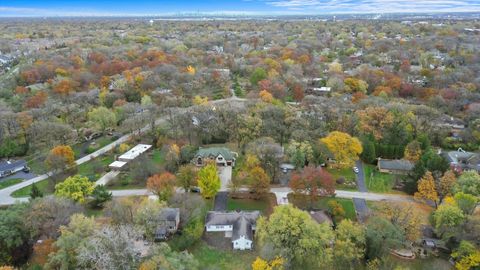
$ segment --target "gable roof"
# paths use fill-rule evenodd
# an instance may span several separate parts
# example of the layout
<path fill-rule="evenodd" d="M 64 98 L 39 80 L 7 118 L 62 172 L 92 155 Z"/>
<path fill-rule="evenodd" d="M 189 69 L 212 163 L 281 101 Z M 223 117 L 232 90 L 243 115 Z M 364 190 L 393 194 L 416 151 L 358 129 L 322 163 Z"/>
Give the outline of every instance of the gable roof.
<path fill-rule="evenodd" d="M 232 242 L 238 239 L 242 236 L 249 240 L 253 240 L 253 236 L 252 227 L 256 225 L 256 221 L 260 215 L 260 211 L 251 211 L 229 212 L 213 211 L 209 211 L 207 214 L 205 224 L 206 226 L 225 225 L 233 225 L 232 238 Z"/>
<path fill-rule="evenodd" d="M 13 169 L 26 166 L 26 161 L 22 160 L 17 160 L 15 161 L 4 161 L 0 162 L 0 171 L 13 170 Z"/>
<path fill-rule="evenodd" d="M 415 165 L 411 162 L 403 159 L 395 160 L 379 159 L 378 164 L 379 169 L 394 170 L 407 171 L 411 171 Z"/>
<path fill-rule="evenodd" d="M 170 221 L 176 221 L 176 218 L 180 215 L 180 211 L 179 208 L 164 208 L 160 213 L 160 218 L 161 220 Z"/>
<path fill-rule="evenodd" d="M 195 157 L 210 158 L 215 158 L 219 155 L 223 155 L 221 156 L 226 160 L 231 160 L 235 159 L 234 153 L 227 148 L 223 147 L 212 147 L 208 148 L 200 148 L 197 152 L 195 156 Z"/>

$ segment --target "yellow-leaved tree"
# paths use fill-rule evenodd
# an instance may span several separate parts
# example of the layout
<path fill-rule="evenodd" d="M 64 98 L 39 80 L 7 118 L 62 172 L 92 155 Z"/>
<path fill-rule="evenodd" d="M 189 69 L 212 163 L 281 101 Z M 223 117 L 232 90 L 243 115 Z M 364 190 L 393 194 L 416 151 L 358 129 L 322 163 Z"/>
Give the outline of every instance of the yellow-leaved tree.
<path fill-rule="evenodd" d="M 435 183 L 432 173 L 428 170 L 423 177 L 418 181 L 417 191 L 414 195 L 415 199 L 425 201 L 432 201 L 434 202 L 436 207 L 437 207 L 438 199 L 438 194 L 436 190 Z"/>
<path fill-rule="evenodd" d="M 358 159 L 363 150 L 361 143 L 358 138 L 350 136 L 349 134 L 338 131 L 330 132 L 327 137 L 320 139 L 320 141 L 326 145 L 329 151 L 333 154 L 336 161 L 338 167 L 343 168 L 353 166 L 354 162 Z"/>
<path fill-rule="evenodd" d="M 94 190 L 94 183 L 89 181 L 89 179 L 80 175 L 76 175 L 67 178 L 64 182 L 58 183 L 55 187 L 55 195 L 60 197 L 64 197 L 72 200 L 81 203 L 85 202 L 86 197 L 92 194 Z"/>
<path fill-rule="evenodd" d="M 284 268 L 284 263 L 285 261 L 282 257 L 278 256 L 276 257 L 270 261 L 264 260 L 260 257 L 257 257 L 255 261 L 252 264 L 252 270 L 283 270 Z"/>
<path fill-rule="evenodd" d="M 208 97 L 202 97 L 198 95 L 196 95 L 193 99 L 193 104 L 196 105 L 204 105 L 208 103 Z"/>

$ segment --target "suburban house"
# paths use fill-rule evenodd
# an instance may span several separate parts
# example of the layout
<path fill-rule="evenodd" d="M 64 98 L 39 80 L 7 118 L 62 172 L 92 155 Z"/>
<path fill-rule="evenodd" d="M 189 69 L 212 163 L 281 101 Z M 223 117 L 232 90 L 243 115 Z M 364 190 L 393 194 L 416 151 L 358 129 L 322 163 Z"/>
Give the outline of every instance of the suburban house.
<path fill-rule="evenodd" d="M 407 160 L 401 159 L 396 160 L 384 159 L 379 159 L 378 162 L 377 166 L 379 171 L 385 173 L 404 175 L 407 175 L 414 168 L 414 164 L 411 162 Z"/>
<path fill-rule="evenodd" d="M 205 224 L 206 232 L 225 232 L 225 237 L 230 238 L 234 249 L 237 250 L 251 250 L 253 247 L 253 235 L 256 229 L 256 222 L 260 215 L 260 211 L 241 211 L 237 212 L 209 211 L 206 217 Z"/>
<path fill-rule="evenodd" d="M 4 177 L 15 173 L 20 171 L 24 171 L 28 170 L 27 164 L 26 161 L 22 160 L 19 160 L 15 161 L 4 161 L 0 162 L 0 177 Z"/>
<path fill-rule="evenodd" d="M 158 218 L 158 223 L 157 228 L 155 234 L 155 241 L 166 240 L 168 236 L 175 233 L 178 229 L 180 221 L 180 212 L 179 208 L 164 208 L 161 212 Z"/>
<path fill-rule="evenodd" d="M 465 170 L 475 170 L 480 173 L 480 154 L 471 152 L 467 152 L 460 148 L 456 151 L 452 151 L 441 153 L 447 160 L 449 162 L 452 169 L 458 172 Z"/>
<path fill-rule="evenodd" d="M 117 160 L 111 163 L 109 166 L 112 170 L 122 170 L 126 168 L 129 162 L 134 160 L 152 148 L 152 145 L 140 144 L 139 144 L 134 147 L 120 156 L 119 155 L 118 160 Z"/>
<path fill-rule="evenodd" d="M 195 155 L 193 161 L 196 166 L 201 166 L 205 165 L 209 161 L 214 161 L 219 166 L 227 166 L 234 167 L 235 165 L 236 158 L 238 154 L 229 150 L 229 149 L 222 147 L 213 147 L 209 148 L 200 148 Z"/>

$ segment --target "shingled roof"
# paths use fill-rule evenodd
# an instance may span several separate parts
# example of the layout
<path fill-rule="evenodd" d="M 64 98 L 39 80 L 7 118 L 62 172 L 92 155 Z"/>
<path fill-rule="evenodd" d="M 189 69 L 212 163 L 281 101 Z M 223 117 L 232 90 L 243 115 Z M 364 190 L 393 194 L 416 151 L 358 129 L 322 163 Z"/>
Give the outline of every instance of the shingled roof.
<path fill-rule="evenodd" d="M 232 240 L 238 240 L 242 235 L 249 240 L 253 240 L 252 226 L 256 225 L 256 221 L 260 215 L 260 211 L 249 211 L 231 212 L 209 211 L 207 214 L 205 224 L 206 226 L 225 225 L 233 225 Z"/>
<path fill-rule="evenodd" d="M 399 159 L 401 160 L 394 160 L 380 159 L 378 162 L 378 167 L 381 169 L 391 170 L 406 171 L 410 171 L 413 169 L 414 165 L 413 163 L 407 160 Z"/>
<path fill-rule="evenodd" d="M 227 148 L 223 147 L 211 147 L 209 148 L 200 148 L 197 152 L 195 156 L 195 157 L 210 158 L 215 158 L 219 155 L 223 155 L 221 156 L 226 160 L 232 160 L 236 157 L 234 157 L 234 153 Z"/>

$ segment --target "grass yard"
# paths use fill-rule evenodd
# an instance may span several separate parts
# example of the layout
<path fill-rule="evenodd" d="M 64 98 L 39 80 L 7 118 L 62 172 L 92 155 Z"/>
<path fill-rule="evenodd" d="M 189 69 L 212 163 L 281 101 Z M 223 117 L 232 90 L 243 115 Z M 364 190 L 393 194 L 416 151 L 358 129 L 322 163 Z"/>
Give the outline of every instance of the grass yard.
<path fill-rule="evenodd" d="M 77 167 L 77 174 L 88 177 L 91 181 L 95 181 L 99 179 L 107 170 L 108 166 L 113 160 L 113 156 L 109 155 L 101 156 L 82 164 Z M 54 193 L 51 186 L 50 188 L 48 179 L 46 179 L 36 183 L 37 186 L 44 195 L 50 194 Z M 29 197 L 31 190 L 31 185 L 20 189 L 12 193 L 12 197 Z"/>
<path fill-rule="evenodd" d="M 227 203 L 227 210 L 231 211 L 236 210 L 245 210 L 249 211 L 254 210 L 258 210 L 263 213 L 267 213 L 266 212 L 268 208 L 268 202 L 264 199 L 262 198 L 258 200 L 248 199 L 240 199 L 228 198 Z"/>
<path fill-rule="evenodd" d="M 372 192 L 385 193 L 396 192 L 392 188 L 394 187 L 396 179 L 402 176 L 395 175 L 379 172 L 375 166 L 367 164 L 364 164 L 365 175 L 365 179 L 366 185 L 368 190 Z"/>
<path fill-rule="evenodd" d="M 356 178 L 355 173 L 354 173 L 352 168 L 345 168 L 341 169 L 331 168 L 326 168 L 327 171 L 333 176 L 334 180 L 336 180 L 342 177 L 346 180 L 344 184 L 336 184 L 336 188 L 338 189 L 347 190 L 357 190 L 355 178 Z"/>
<path fill-rule="evenodd" d="M 230 270 L 234 270 L 251 269 L 251 264 L 255 259 L 257 255 L 254 251 L 243 251 L 223 250 L 219 250 L 209 246 L 203 241 L 199 241 L 199 242 L 190 248 L 189 252 L 193 254 L 200 264 L 200 269 L 207 269 Z"/>
<path fill-rule="evenodd" d="M 438 258 L 434 257 L 423 259 L 405 260 L 397 258 L 393 256 L 388 256 L 386 262 L 388 269 L 396 269 L 396 267 L 400 267 L 402 269 L 420 270 L 427 269 L 446 270 L 453 269 L 452 265 L 448 261 L 447 259 L 439 257 Z"/>
<path fill-rule="evenodd" d="M 32 186 L 33 185 L 30 185 L 15 191 L 10 195 L 15 198 L 25 197 L 29 197 L 31 192 Z M 36 185 L 38 188 L 44 195 L 53 193 L 50 189 L 48 179 L 45 179 L 36 183 Z"/>
<path fill-rule="evenodd" d="M 11 179 L 10 179 L 3 181 L 0 182 L 0 189 L 4 189 L 5 188 L 19 183 L 23 181 L 23 179 L 19 178 L 13 178 Z"/>
<path fill-rule="evenodd" d="M 345 217 L 351 220 L 356 220 L 356 217 L 354 205 L 352 199 L 337 198 L 331 197 L 321 197 L 310 207 L 309 197 L 305 195 L 298 195 L 290 193 L 288 197 L 289 202 L 299 208 L 304 210 L 307 209 L 317 209 L 328 210 L 328 202 L 331 200 L 337 201 L 342 206 L 345 211 Z"/>
<path fill-rule="evenodd" d="M 155 164 L 160 165 L 164 165 L 165 161 L 165 153 L 158 149 L 154 149 L 152 153 L 152 160 Z"/>

